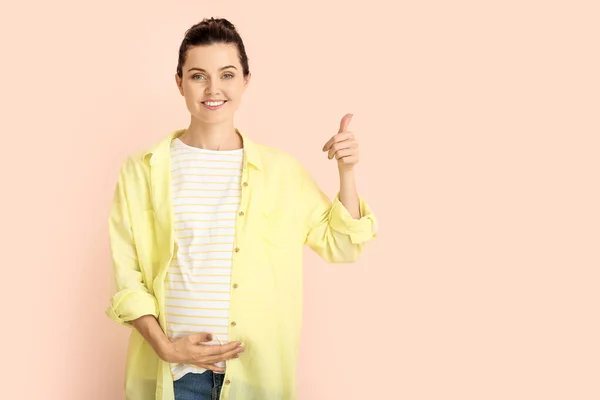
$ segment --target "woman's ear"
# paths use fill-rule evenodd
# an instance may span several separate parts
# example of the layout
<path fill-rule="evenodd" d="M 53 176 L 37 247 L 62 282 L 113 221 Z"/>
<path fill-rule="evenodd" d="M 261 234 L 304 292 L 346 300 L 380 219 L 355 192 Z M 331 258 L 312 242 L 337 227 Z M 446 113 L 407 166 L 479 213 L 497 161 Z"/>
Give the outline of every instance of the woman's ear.
<path fill-rule="evenodd" d="M 178 88 L 181 95 L 184 96 L 184 93 L 182 85 L 182 80 L 176 72 L 175 76 L 176 84 Z"/>

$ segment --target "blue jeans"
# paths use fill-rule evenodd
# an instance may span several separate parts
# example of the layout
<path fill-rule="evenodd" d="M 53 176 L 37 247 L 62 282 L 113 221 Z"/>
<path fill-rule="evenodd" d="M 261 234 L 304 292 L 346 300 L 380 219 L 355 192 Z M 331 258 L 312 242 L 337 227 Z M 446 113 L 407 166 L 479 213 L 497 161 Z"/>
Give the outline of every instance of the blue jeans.
<path fill-rule="evenodd" d="M 218 400 L 219 398 L 225 374 L 216 374 L 209 370 L 208 370 L 201 374 L 193 373 L 188 373 L 178 380 L 174 381 L 174 388 L 175 400 Z"/>

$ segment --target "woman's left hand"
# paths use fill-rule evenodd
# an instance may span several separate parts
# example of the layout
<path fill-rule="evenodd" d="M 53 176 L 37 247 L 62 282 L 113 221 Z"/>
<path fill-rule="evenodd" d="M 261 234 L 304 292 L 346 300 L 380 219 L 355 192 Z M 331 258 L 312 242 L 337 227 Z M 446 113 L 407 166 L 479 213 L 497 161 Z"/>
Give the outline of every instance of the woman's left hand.
<path fill-rule="evenodd" d="M 353 132 L 348 131 L 348 126 L 352 118 L 353 114 L 346 114 L 341 120 L 339 132 L 328 140 L 323 147 L 323 152 L 328 152 L 328 158 L 331 159 L 336 158 L 338 162 L 338 167 L 341 172 L 351 171 L 359 161 L 359 152 L 358 143 Z"/>

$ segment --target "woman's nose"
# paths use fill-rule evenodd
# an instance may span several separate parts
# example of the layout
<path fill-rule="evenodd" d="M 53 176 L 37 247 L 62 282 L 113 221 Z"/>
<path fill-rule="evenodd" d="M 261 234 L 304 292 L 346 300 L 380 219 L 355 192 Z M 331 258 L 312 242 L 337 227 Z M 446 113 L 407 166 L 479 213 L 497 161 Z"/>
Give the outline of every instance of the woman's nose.
<path fill-rule="evenodd" d="M 219 94 L 218 82 L 212 81 L 210 81 L 206 89 L 206 94 L 209 95 L 214 95 L 212 96 Z"/>

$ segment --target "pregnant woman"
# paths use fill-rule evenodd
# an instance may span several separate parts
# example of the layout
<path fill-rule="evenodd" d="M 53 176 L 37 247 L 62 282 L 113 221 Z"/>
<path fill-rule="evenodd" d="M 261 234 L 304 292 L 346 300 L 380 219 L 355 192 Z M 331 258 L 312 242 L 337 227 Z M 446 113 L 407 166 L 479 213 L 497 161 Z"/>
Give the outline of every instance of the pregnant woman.
<path fill-rule="evenodd" d="M 296 370 L 302 314 L 302 250 L 307 245 L 326 261 L 348 263 L 357 260 L 365 243 L 375 237 L 376 218 L 356 189 L 354 168 L 359 160 L 358 143 L 349 126 L 351 115 L 342 117 L 339 130 L 319 149 L 330 159 L 336 161 L 340 179 L 339 194 L 332 200 L 323 193 L 304 167 L 287 152 L 253 142 L 247 135 L 235 128 L 234 117 L 250 79 L 248 58 L 240 34 L 228 20 L 210 18 L 190 27 L 181 43 L 175 81 L 190 113 L 189 127 L 173 132 L 145 151 L 129 156 L 121 168 L 109 217 L 109 232 L 116 284 L 116 289 L 107 313 L 110 318 L 132 329 L 128 350 L 125 388 L 127 400 L 202 400 L 217 399 L 240 400 L 296 400 Z"/>

